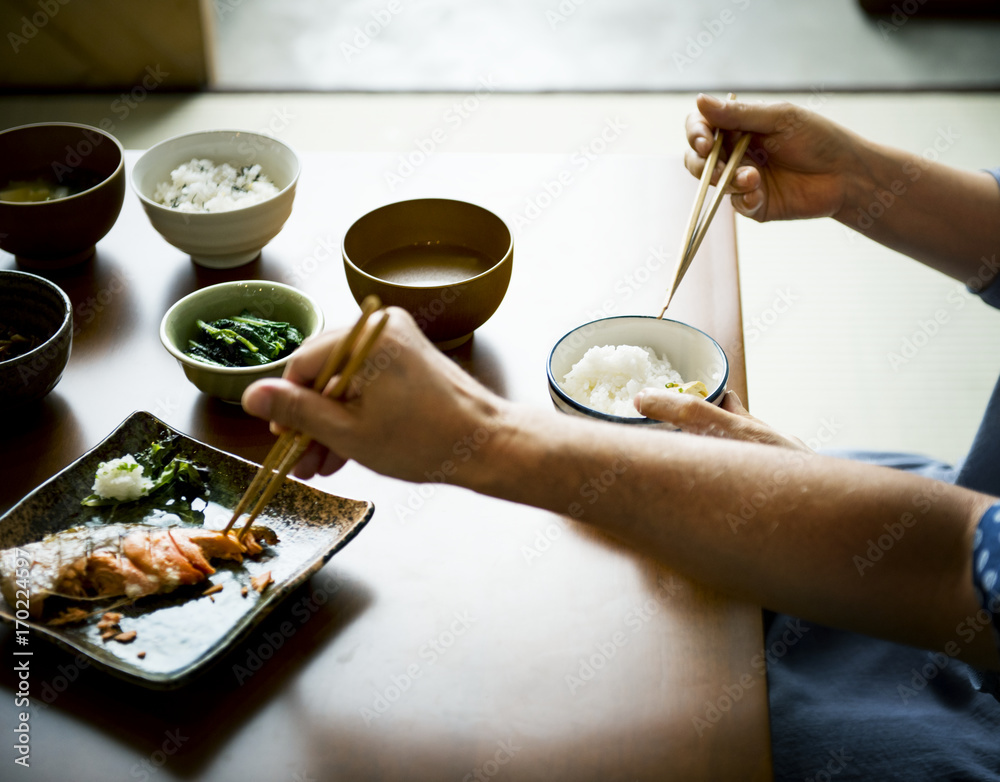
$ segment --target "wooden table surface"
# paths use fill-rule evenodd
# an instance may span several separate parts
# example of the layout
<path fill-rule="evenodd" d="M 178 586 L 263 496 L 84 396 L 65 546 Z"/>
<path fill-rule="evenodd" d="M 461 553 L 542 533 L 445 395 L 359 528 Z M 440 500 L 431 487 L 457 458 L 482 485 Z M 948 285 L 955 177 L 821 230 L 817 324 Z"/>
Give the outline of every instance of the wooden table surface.
<path fill-rule="evenodd" d="M 413 485 L 385 478 L 354 465 L 312 483 L 332 493 L 374 501 L 375 517 L 356 539 L 197 682 L 167 694 L 126 684 L 35 638 L 31 647 L 30 778 L 86 780 L 555 780 L 768 779 L 770 755 L 760 609 L 721 598 L 563 517 L 437 484 Z M 6 420 L 0 436 L 0 512 L 92 447 L 134 410 L 145 410 L 195 438 L 259 462 L 273 441 L 264 424 L 196 391 L 158 342 L 157 325 L 169 305 L 193 289 L 222 280 L 263 278 L 292 283 L 319 298 L 330 324 L 349 323 L 357 315 L 338 256 L 340 240 L 351 221 L 372 207 L 398 199 L 432 195 L 473 200 L 501 214 L 515 229 L 515 273 L 500 311 L 453 358 L 488 386 L 510 398 L 549 409 L 544 370 L 548 350 L 563 333 L 593 316 L 657 313 L 696 186 L 677 159 L 593 154 L 576 155 L 434 155 L 409 171 L 392 155 L 307 153 L 293 213 L 281 234 L 249 265 L 225 272 L 201 269 L 155 234 L 130 190 L 118 222 L 88 265 L 49 274 L 72 298 L 77 328 L 71 360 L 61 382 L 41 404 Z M 746 396 L 733 213 L 723 208 L 671 307 L 670 316 L 700 326 L 723 344 L 732 362 L 731 386 Z M 13 633 L 0 627 L 0 725 L 9 742 L 18 719 Z M 0 253 L 0 268 L 17 268 L 12 256 Z M 9 748 L 0 754 L 4 770 L 15 757 Z"/>

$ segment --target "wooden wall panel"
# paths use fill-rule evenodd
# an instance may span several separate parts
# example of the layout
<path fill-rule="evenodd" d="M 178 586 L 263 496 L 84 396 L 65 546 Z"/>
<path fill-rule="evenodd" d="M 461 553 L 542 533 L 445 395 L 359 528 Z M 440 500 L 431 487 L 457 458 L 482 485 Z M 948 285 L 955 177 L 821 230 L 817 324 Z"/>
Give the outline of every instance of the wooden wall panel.
<path fill-rule="evenodd" d="M 213 11 L 209 0 L 6 0 L 0 7 L 0 30 L 5 38 L 0 45 L 0 89 L 86 90 L 127 89 L 142 86 L 148 90 L 198 89 L 213 81 Z"/>

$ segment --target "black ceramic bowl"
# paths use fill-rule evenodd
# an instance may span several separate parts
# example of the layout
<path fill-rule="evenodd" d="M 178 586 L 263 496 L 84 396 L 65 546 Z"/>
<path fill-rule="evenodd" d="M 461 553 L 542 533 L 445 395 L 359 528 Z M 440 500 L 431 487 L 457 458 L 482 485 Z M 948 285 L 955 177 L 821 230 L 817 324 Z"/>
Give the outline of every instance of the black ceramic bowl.
<path fill-rule="evenodd" d="M 0 347 L 14 336 L 26 339 L 27 343 L 18 342 L 14 345 L 7 345 L 0 354 L 0 403 L 8 410 L 40 399 L 50 392 L 60 379 L 68 361 L 72 342 L 72 306 L 68 297 L 60 287 L 41 277 L 25 272 L 4 270 L 0 274 Z M 18 353 L 13 358 L 1 359 L 12 353 Z M 31 348 L 21 353 L 23 347 Z"/>
<path fill-rule="evenodd" d="M 21 267 L 36 269 L 62 268 L 83 262 L 93 255 L 96 243 L 107 234 L 117 220 L 123 202 L 125 187 L 124 153 L 120 143 L 111 135 L 97 128 L 71 123 L 40 123 L 12 128 L 0 133 L 0 248 L 15 255 Z M 16 200 L 47 190 L 52 200 L 34 201 Z"/>

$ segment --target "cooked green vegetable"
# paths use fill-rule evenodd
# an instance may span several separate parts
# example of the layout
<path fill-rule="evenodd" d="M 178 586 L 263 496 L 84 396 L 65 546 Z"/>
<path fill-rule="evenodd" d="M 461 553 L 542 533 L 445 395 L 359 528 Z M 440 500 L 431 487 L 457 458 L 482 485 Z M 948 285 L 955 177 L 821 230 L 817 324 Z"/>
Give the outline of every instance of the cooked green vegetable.
<path fill-rule="evenodd" d="M 196 338 L 189 341 L 186 355 L 208 364 L 230 367 L 243 367 L 263 365 L 285 357 L 302 344 L 303 336 L 299 330 L 288 322 L 274 321 L 255 317 L 245 308 L 239 316 L 219 319 L 208 323 L 202 320 L 197 321 L 199 332 Z"/>

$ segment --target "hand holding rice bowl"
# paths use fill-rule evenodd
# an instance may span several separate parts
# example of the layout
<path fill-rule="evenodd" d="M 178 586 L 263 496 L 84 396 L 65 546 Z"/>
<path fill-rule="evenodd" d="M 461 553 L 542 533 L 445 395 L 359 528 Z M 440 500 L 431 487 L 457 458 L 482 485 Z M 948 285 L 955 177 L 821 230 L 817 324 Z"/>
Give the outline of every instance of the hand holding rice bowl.
<path fill-rule="evenodd" d="M 135 164 L 131 177 L 132 185 L 153 227 L 167 242 L 190 255 L 197 264 L 210 268 L 230 268 L 250 262 L 260 255 L 261 249 L 277 235 L 290 215 L 300 170 L 299 158 L 288 146 L 269 136 L 235 130 L 215 130 L 180 135 L 156 144 L 144 153 Z M 274 186 L 276 193 L 255 203 L 221 211 L 184 211 L 157 201 L 157 187 L 173 181 L 172 173 L 193 161 L 211 161 L 213 168 L 229 166 L 236 172 L 258 166 Z M 209 183 L 194 180 L 188 184 L 208 193 Z M 198 177 L 198 172 L 189 172 L 181 177 Z"/>
<path fill-rule="evenodd" d="M 717 342 L 699 329 L 677 321 L 644 316 L 622 316 L 597 320 L 574 329 L 559 340 L 549 356 L 547 372 L 550 395 L 556 408 L 568 414 L 627 424 L 674 428 L 667 424 L 637 415 L 632 400 L 641 388 L 677 383 L 679 388 L 698 382 L 704 385 L 707 401 L 718 405 L 724 396 L 729 372 L 728 360 Z M 585 356 L 596 346 L 597 351 L 581 364 Z M 575 365 L 580 365 L 577 373 L 572 372 Z M 698 390 L 694 386 L 684 392 Z M 621 345 L 629 348 L 620 352 Z"/>

